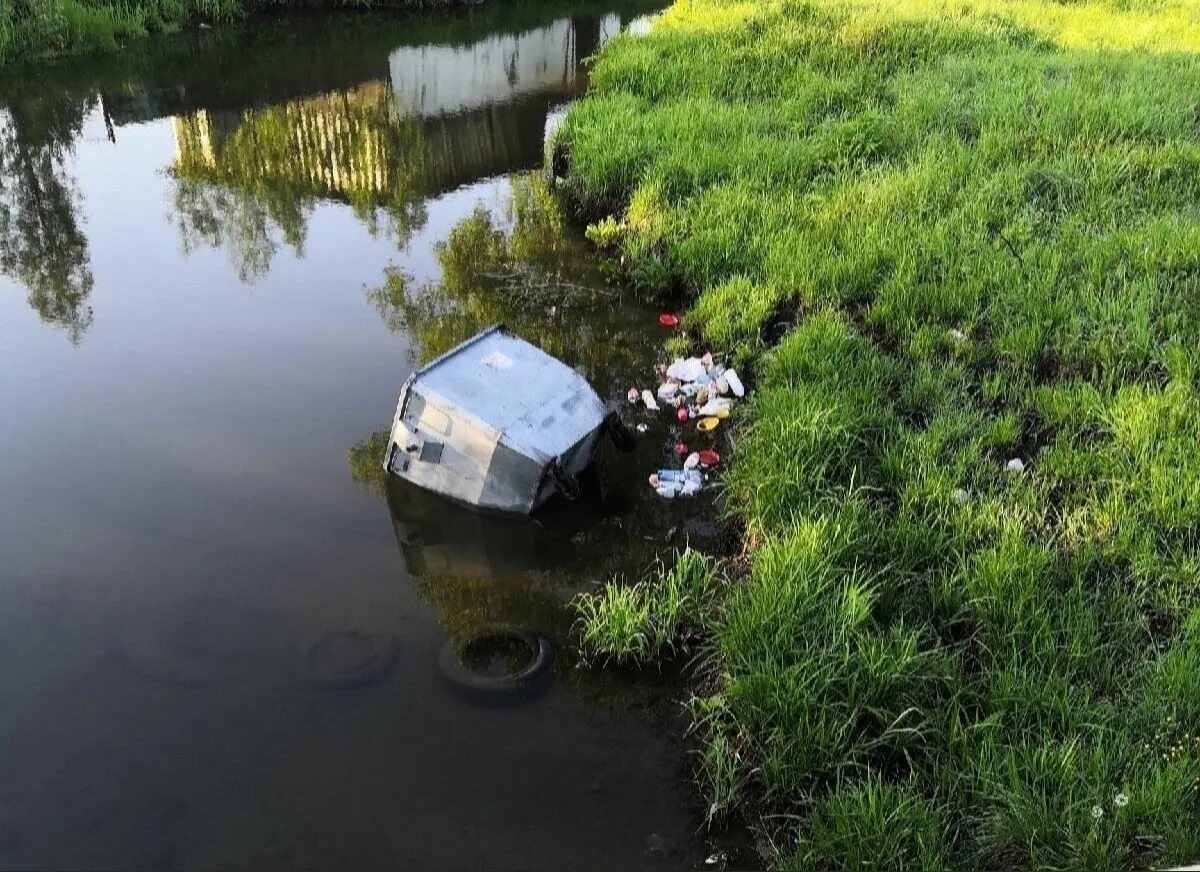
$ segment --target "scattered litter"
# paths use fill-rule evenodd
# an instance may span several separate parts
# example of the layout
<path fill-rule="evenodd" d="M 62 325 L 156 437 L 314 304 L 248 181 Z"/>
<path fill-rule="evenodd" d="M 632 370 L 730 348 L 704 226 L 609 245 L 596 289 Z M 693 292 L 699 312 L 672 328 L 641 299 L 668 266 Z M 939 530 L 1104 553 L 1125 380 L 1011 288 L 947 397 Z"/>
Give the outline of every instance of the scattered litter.
<path fill-rule="evenodd" d="M 675 470 L 664 469 L 649 477 L 650 485 L 660 497 L 671 499 L 677 496 L 691 497 L 699 492 L 704 482 L 703 474 L 697 470 L 693 469 Z"/>
<path fill-rule="evenodd" d="M 745 389 L 738 375 L 733 368 L 724 371 L 723 376 L 735 397 L 740 398 L 745 395 Z"/>
<path fill-rule="evenodd" d="M 659 365 L 656 369 L 659 379 L 657 400 L 675 409 L 675 417 L 681 425 L 695 419 L 699 432 L 708 433 L 718 428 L 720 420 L 730 417 L 734 399 L 746 396 L 745 388 L 736 371 L 717 363 L 710 352 L 700 356 L 676 359 L 668 365 Z M 650 478 L 651 487 L 663 498 L 694 495 L 703 487 L 704 478 L 701 469 L 709 469 L 720 463 L 720 455 L 714 450 L 691 452 L 685 443 L 680 442 L 674 446 L 675 455 L 685 459 L 682 470 L 662 470 Z M 654 397 L 649 391 L 642 391 L 636 399 L 632 390 L 629 398 L 635 403 L 639 397 L 649 411 L 659 409 Z M 675 326 L 678 317 L 664 312 L 659 321 L 666 326 Z"/>
<path fill-rule="evenodd" d="M 728 854 L 724 851 L 719 851 L 708 856 L 705 861 L 705 865 L 712 866 L 719 864 L 724 864 L 728 859 Z"/>
<path fill-rule="evenodd" d="M 645 434 L 648 430 L 648 426 L 644 423 L 637 423 L 636 428 L 637 432 Z"/>
<path fill-rule="evenodd" d="M 706 375 L 704 364 L 697 358 L 675 360 L 667 369 L 666 374 L 668 378 L 675 379 L 680 382 L 697 382 L 701 376 Z"/>
<path fill-rule="evenodd" d="M 1007 470 L 1017 473 L 1023 472 L 1025 468 L 1024 462 L 1019 458 L 1012 458 L 1006 465 Z"/>
<path fill-rule="evenodd" d="M 712 417 L 719 416 L 720 412 L 724 411 L 728 413 L 731 407 L 731 403 L 727 398 L 716 397 L 706 402 L 697 409 L 697 415 L 703 417 Z"/>
<path fill-rule="evenodd" d="M 678 317 L 670 313 L 664 313 L 659 315 L 658 320 L 659 324 L 665 327 L 674 327 L 678 325 L 679 321 Z"/>
<path fill-rule="evenodd" d="M 641 395 L 637 388 L 630 388 L 627 394 L 627 398 L 630 404 L 635 404 L 639 402 Z"/>
<path fill-rule="evenodd" d="M 965 342 L 967 337 L 962 331 L 956 328 L 952 328 L 947 332 L 951 338 L 957 342 Z"/>
<path fill-rule="evenodd" d="M 963 488 L 957 488 L 953 493 L 954 501 L 959 505 L 965 504 L 969 498 L 969 492 Z"/>

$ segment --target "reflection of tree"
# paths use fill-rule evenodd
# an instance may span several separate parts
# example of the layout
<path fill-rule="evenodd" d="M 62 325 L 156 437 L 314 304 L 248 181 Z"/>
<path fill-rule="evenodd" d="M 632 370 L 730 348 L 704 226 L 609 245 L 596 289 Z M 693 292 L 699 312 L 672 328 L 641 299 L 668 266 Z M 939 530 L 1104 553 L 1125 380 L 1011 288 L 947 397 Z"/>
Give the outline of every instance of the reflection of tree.
<path fill-rule="evenodd" d="M 348 449 L 348 463 L 353 480 L 367 493 L 382 496 L 385 490 L 387 475 L 383 467 L 383 460 L 390 435 L 389 430 L 379 430 L 371 433 L 367 438 Z"/>
<path fill-rule="evenodd" d="M 85 303 L 93 285 L 86 238 L 76 213 L 80 199 L 66 165 L 74 139 L 78 135 L 87 106 L 79 102 L 40 101 L 32 94 L 29 100 L 10 109 L 0 132 L 0 269 L 27 287 L 30 304 L 44 321 L 66 328 L 73 343 L 78 341 L 91 324 L 92 313 Z"/>
<path fill-rule="evenodd" d="M 614 295 L 591 265 L 594 255 L 582 248 L 577 237 L 569 232 L 560 205 L 540 174 L 527 174 L 514 178 L 505 216 L 497 217 L 480 207 L 456 225 L 435 250 L 442 276 L 436 282 L 416 283 L 402 269 L 389 268 L 383 284 L 367 294 L 390 330 L 408 333 L 418 344 L 422 360 L 433 359 L 491 324 L 502 323 L 525 338 L 582 370 L 592 379 L 604 373 L 629 372 L 634 363 L 635 342 L 620 342 L 618 336 L 630 326 L 617 317 L 611 305 Z"/>
<path fill-rule="evenodd" d="M 238 113 L 197 112 L 173 119 L 178 155 L 173 171 L 176 180 L 175 203 L 178 224 L 185 252 L 203 245 L 227 249 L 243 281 L 262 277 L 281 243 L 302 255 L 310 213 L 318 199 L 336 199 L 349 203 L 372 234 L 386 234 L 402 245 L 426 218 L 419 198 L 423 156 L 419 123 L 413 117 L 402 118 L 394 111 L 387 85 L 372 82 L 355 89 Z"/>
<path fill-rule="evenodd" d="M 226 249 L 239 277 L 243 282 L 252 283 L 264 277 L 278 248 L 271 226 L 280 226 L 284 239 L 298 254 L 302 254 L 307 211 L 295 210 L 295 222 L 282 222 L 262 200 L 246 192 L 192 179 L 180 178 L 175 186 L 175 213 L 184 255 L 206 246 Z M 294 232 L 289 234 L 287 229 L 290 225 Z"/>

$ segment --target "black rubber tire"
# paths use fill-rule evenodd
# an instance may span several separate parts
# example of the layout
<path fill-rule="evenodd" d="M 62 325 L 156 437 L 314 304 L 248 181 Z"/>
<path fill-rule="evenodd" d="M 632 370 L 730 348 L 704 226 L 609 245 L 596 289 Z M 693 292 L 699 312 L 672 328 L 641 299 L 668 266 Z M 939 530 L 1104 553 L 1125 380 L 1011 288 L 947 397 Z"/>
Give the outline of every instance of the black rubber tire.
<path fill-rule="evenodd" d="M 634 434 L 616 411 L 610 411 L 605 419 L 606 429 L 611 441 L 618 450 L 624 453 L 629 453 L 636 448 L 637 441 Z"/>
<path fill-rule="evenodd" d="M 449 639 L 443 646 L 437 659 L 440 675 L 450 690 L 468 701 L 492 704 L 514 703 L 532 698 L 547 689 L 552 684 L 554 655 L 552 644 L 545 637 L 524 629 L 507 626 L 487 627 L 460 645 Z M 501 676 L 481 675 L 471 670 L 462 662 L 461 651 L 470 645 L 491 638 L 501 637 L 519 640 L 531 654 L 527 664 L 517 672 Z"/>
<path fill-rule="evenodd" d="M 301 659 L 300 668 L 306 681 L 319 687 L 343 689 L 360 688 L 376 682 L 389 673 L 394 667 L 398 658 L 398 643 L 394 636 L 377 634 L 354 628 L 326 634 L 306 648 Z M 336 669 L 319 662 L 323 650 L 334 644 L 345 640 L 364 641 L 369 651 L 368 655 L 348 669 Z"/>

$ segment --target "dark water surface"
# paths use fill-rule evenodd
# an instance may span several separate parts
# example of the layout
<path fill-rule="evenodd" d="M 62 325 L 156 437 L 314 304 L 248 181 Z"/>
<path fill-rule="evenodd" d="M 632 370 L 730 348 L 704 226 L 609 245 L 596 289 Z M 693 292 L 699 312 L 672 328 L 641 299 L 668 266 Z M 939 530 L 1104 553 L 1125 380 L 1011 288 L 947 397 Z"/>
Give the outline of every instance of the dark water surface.
<path fill-rule="evenodd" d="M 568 598 L 611 572 L 636 573 L 662 550 L 711 533 L 703 505 L 660 504 L 644 483 L 673 434 L 656 421 L 633 458 L 605 449 L 592 493 L 530 525 L 483 519 L 379 480 L 379 429 L 388 425 L 400 385 L 415 365 L 498 320 L 581 368 L 609 398 L 646 381 L 662 339 L 651 310 L 607 281 L 539 175 L 547 120 L 586 84 L 580 61 L 647 8 L 599 4 L 585 13 L 541 2 L 447 17 L 303 18 L 177 37 L 116 56 L 0 81 L 0 558 L 0 866 L 58 868 L 688 868 L 711 852 L 686 777 L 686 751 L 661 724 L 678 716 L 677 689 L 661 675 L 621 676 L 580 667 L 570 649 Z M 524 627 L 553 641 L 557 671 L 545 692 L 497 705 L 446 679 L 444 653 L 497 626 Z M 522 653 L 501 641 L 466 657 L 484 675 L 505 669 Z"/>

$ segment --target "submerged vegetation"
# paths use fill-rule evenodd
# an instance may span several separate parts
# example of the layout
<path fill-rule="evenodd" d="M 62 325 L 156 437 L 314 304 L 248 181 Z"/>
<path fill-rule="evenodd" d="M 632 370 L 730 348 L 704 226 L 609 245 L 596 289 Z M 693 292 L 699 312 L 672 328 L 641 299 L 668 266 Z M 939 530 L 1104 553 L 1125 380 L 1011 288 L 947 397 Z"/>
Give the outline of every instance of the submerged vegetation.
<path fill-rule="evenodd" d="M 619 253 L 633 278 L 650 292 L 693 295 L 686 326 L 754 371 L 757 387 L 726 481 L 729 509 L 747 525 L 748 569 L 699 620 L 707 639 L 692 709 L 711 817 L 742 809 L 757 823 L 771 863 L 792 868 L 1138 868 L 1200 858 L 1200 457 L 1195 441 L 1200 428 L 1200 5 L 1192 0 L 1140 2 L 773 0 L 757 3 L 692 0 L 675 4 L 645 37 L 623 36 L 601 52 L 588 97 L 571 113 L 558 146 L 569 159 L 568 193 L 596 219 L 592 238 Z M 653 584 L 581 604 L 585 643 L 618 658 L 646 659 L 662 590 Z"/>

